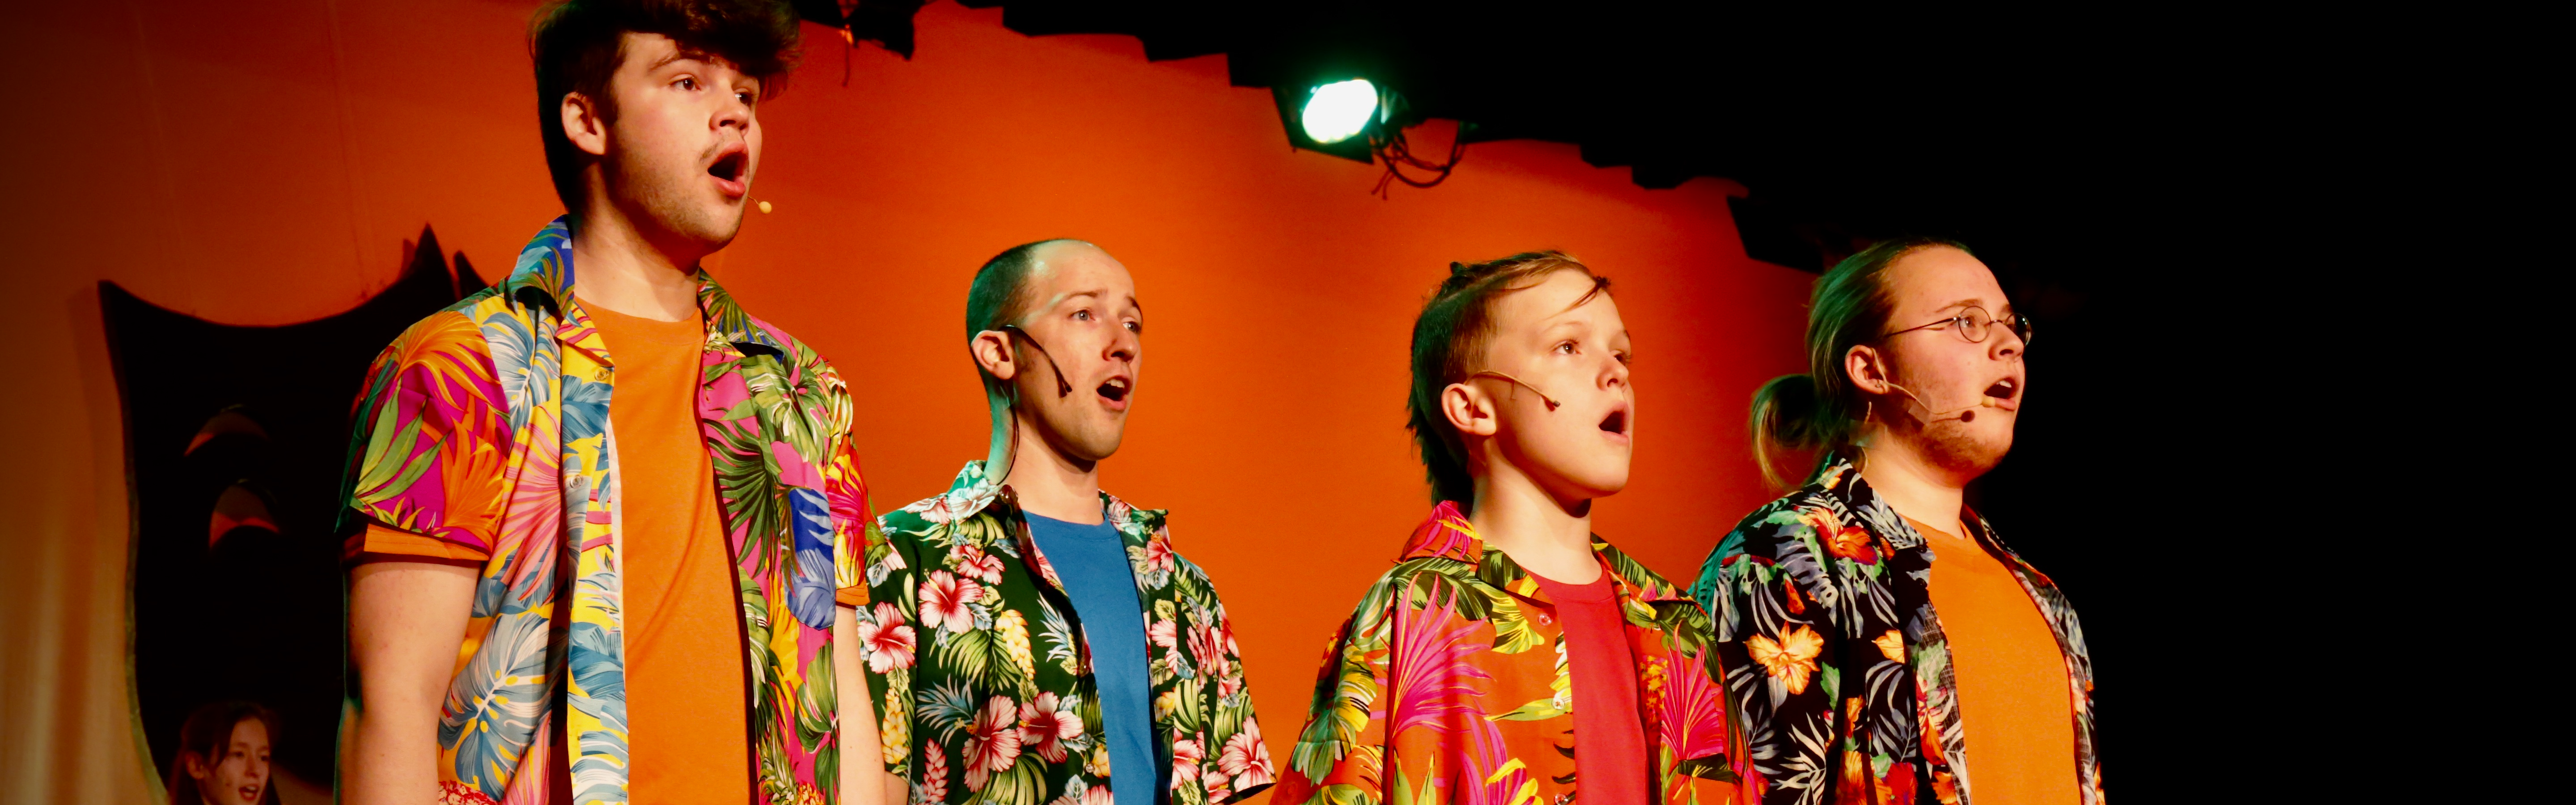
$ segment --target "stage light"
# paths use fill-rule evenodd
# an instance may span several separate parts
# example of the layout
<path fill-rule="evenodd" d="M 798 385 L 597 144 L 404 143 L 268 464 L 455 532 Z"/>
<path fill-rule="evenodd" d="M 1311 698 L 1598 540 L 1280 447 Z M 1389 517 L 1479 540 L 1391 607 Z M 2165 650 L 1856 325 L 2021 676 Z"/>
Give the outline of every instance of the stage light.
<path fill-rule="evenodd" d="M 1378 115 L 1380 105 L 1378 89 L 1366 79 L 1352 79 L 1322 85 L 1312 89 L 1301 113 L 1301 124 L 1307 137 L 1319 144 L 1338 143 L 1361 134 Z"/>

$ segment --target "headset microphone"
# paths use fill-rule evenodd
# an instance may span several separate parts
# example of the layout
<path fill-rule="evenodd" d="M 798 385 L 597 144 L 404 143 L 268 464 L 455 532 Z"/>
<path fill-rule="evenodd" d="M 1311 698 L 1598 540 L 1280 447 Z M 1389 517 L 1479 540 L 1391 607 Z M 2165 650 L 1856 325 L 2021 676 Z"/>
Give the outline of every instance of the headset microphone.
<path fill-rule="evenodd" d="M 1011 324 L 1002 324 L 999 329 L 1015 334 L 1028 342 L 1030 346 L 1036 348 L 1049 364 L 1059 387 L 1059 398 L 1069 396 L 1072 388 L 1059 367 L 1052 359 L 1051 354 L 1031 336 L 1018 326 Z"/>
<path fill-rule="evenodd" d="M 1927 423 L 1947 418 L 1956 418 L 1966 421 L 1965 414 L 1979 408 L 1995 407 L 1994 398 L 1980 394 L 1978 403 L 1967 406 L 1946 410 L 1938 410 L 1904 387 L 1895 383 L 1882 381 L 1889 387 L 1910 398 L 1918 405 L 1930 412 L 1923 420 Z"/>
<path fill-rule="evenodd" d="M 1492 376 L 1516 384 L 1528 389 L 1541 398 L 1550 412 L 1555 411 L 1561 404 L 1534 386 L 1508 374 L 1490 370 L 1472 373 L 1470 377 Z"/>

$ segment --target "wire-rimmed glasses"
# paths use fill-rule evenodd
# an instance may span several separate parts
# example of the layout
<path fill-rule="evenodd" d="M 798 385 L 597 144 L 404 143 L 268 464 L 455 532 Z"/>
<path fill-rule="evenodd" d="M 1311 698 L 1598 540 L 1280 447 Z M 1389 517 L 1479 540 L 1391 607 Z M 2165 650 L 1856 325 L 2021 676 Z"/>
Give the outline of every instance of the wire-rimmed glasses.
<path fill-rule="evenodd" d="M 1899 329 L 1882 334 L 1883 338 L 1914 331 L 1944 328 L 1950 329 L 1969 343 L 1981 343 L 1987 339 L 1995 323 L 2006 323 L 2027 349 L 2032 340 L 2033 334 L 2030 318 L 2015 313 L 2005 320 L 1996 319 L 1981 306 L 1967 306 L 1954 316 L 1919 326 Z"/>

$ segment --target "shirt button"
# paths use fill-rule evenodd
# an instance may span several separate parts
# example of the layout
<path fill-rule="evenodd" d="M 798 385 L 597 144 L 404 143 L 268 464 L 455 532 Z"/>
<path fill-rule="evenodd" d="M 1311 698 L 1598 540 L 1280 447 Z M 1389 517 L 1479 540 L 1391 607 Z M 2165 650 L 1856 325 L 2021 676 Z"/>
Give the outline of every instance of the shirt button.
<path fill-rule="evenodd" d="M 1537 622 L 1542 625 L 1547 625 L 1552 623 L 1552 619 L 1549 615 L 1543 614 L 1538 614 L 1536 617 Z"/>
<path fill-rule="evenodd" d="M 606 367 L 602 367 L 595 370 L 593 379 L 603 382 L 610 380 L 611 371 Z"/>

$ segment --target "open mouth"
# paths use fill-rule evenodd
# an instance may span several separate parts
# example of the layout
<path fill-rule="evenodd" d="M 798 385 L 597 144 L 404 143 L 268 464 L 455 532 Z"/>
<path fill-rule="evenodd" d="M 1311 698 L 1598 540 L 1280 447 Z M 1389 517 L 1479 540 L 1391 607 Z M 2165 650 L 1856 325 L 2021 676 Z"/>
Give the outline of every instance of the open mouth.
<path fill-rule="evenodd" d="M 1121 402 L 1131 391 L 1130 381 L 1123 377 L 1113 377 L 1101 384 L 1096 391 L 1102 397 L 1112 402 Z"/>
<path fill-rule="evenodd" d="M 727 192 L 734 195 L 740 195 L 744 189 L 742 185 L 748 164 L 748 155 L 745 149 L 734 147 L 727 150 L 711 163 L 706 172 L 720 181 Z"/>
<path fill-rule="evenodd" d="M 1605 432 L 1622 435 L 1627 435 L 1628 415 L 1626 410 L 1622 409 L 1613 411 L 1599 423 L 1599 429 Z"/>
<path fill-rule="evenodd" d="M 2022 391 L 2021 382 L 2015 378 L 2004 378 L 1987 387 L 1983 393 L 1987 399 L 1982 402 L 1982 407 L 1991 407 L 2009 411 L 2016 410 L 2018 395 Z M 1966 415 L 1962 415 L 1962 420 L 1967 421 Z"/>
<path fill-rule="evenodd" d="M 242 802 L 257 802 L 263 791 L 262 786 L 240 786 L 238 789 Z"/>

